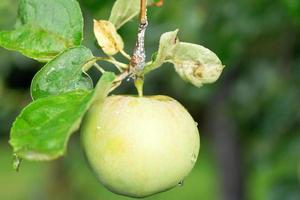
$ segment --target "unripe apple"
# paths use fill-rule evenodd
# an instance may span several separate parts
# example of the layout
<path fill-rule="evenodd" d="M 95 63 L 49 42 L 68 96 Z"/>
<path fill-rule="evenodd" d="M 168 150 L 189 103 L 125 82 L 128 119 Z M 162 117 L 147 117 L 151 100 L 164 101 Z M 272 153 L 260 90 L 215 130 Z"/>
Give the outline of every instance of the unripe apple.
<path fill-rule="evenodd" d="M 134 197 L 144 197 L 167 190 L 177 185 L 187 176 L 192 169 L 196 161 L 200 146 L 199 131 L 198 133 L 197 125 L 184 107 L 175 100 L 169 97 L 163 96 L 137 97 L 131 96 L 109 96 L 103 104 L 94 104 L 87 115 L 82 130 L 82 138 L 87 157 L 90 164 L 101 183 L 114 193 Z"/>

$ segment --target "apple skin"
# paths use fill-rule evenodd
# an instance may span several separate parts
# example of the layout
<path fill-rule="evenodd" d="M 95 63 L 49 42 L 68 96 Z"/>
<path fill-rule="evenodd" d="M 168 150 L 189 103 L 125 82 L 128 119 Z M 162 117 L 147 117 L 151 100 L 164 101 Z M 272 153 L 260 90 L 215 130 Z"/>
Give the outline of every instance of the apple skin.
<path fill-rule="evenodd" d="M 88 161 L 96 175 L 102 184 L 111 191 L 118 194 L 132 197 L 141 198 L 167 190 L 177 186 L 179 182 L 183 181 L 193 168 L 197 159 L 200 147 L 200 140 L 197 125 L 184 107 L 174 99 L 166 96 L 152 96 L 146 97 L 124 96 L 109 96 L 102 104 L 97 102 L 93 105 L 85 118 L 84 124 L 82 130 L 82 140 Z"/>

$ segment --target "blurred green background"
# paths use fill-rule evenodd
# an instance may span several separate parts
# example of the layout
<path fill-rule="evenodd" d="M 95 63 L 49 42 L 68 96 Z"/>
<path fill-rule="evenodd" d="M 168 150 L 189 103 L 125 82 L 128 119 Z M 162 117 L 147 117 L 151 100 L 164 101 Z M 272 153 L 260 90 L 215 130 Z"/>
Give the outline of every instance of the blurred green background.
<path fill-rule="evenodd" d="M 182 186 L 146 199 L 153 200 L 279 200 L 300 200 L 300 194 L 300 0 L 184 0 L 176 1 L 166 0 L 162 8 L 149 8 L 149 27 L 146 41 L 148 57 L 157 49 L 160 35 L 164 32 L 180 28 L 180 40 L 201 44 L 216 52 L 227 67 L 218 82 L 199 89 L 181 80 L 169 64 L 147 76 L 145 94 L 162 94 L 171 96 L 177 99 L 188 109 L 199 124 L 201 135 L 201 151 L 195 168 Z M 42 65 L 19 54 L 0 48 L 0 200 L 7 200 L 121 200 L 131 199 L 110 193 L 95 178 L 87 165 L 80 143 L 79 134 L 74 134 L 68 148 L 68 154 L 63 158 L 56 161 L 43 163 L 24 161 L 18 173 L 12 170 L 12 153 L 8 143 L 10 126 L 16 116 L 24 106 L 30 102 L 29 88 L 31 79 Z M 84 44 L 92 49 L 96 55 L 98 51 L 92 31 L 92 19 L 108 19 L 113 0 L 80 0 L 86 22 Z M 12 28 L 17 11 L 17 0 L 0 0 L 0 30 Z M 138 22 L 134 20 L 120 30 L 124 39 L 129 53 L 133 50 Z M 128 82 L 117 93 L 135 93 L 132 83 Z M 97 80 L 97 74 L 92 71 L 91 75 Z"/>

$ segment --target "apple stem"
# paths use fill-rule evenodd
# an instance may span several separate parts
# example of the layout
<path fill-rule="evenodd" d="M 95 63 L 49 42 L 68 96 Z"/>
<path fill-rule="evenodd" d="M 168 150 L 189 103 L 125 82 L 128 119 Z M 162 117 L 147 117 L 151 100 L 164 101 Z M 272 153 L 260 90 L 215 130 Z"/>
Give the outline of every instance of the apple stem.
<path fill-rule="evenodd" d="M 138 92 L 139 97 L 142 97 L 143 96 L 143 92 L 144 78 L 142 77 L 137 77 L 135 81 L 135 86 Z"/>

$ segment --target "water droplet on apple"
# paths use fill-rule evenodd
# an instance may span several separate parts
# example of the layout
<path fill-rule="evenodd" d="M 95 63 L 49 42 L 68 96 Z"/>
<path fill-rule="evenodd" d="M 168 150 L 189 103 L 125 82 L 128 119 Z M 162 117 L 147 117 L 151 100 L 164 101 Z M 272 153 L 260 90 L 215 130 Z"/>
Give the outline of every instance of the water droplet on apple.
<path fill-rule="evenodd" d="M 199 123 L 195 122 L 196 127 L 199 125 L 197 124 Z"/>
<path fill-rule="evenodd" d="M 192 164 L 194 164 L 197 160 L 197 155 L 195 154 L 193 154 L 191 160 Z"/>

